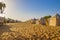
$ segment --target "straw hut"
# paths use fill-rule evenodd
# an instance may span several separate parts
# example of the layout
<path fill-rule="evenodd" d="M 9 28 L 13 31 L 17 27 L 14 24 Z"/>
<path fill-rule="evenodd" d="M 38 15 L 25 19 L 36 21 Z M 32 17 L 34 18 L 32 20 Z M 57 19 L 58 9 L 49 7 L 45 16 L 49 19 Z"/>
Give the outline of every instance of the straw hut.
<path fill-rule="evenodd" d="M 49 25 L 54 26 L 60 26 L 60 15 L 58 14 L 56 14 L 50 18 Z"/>

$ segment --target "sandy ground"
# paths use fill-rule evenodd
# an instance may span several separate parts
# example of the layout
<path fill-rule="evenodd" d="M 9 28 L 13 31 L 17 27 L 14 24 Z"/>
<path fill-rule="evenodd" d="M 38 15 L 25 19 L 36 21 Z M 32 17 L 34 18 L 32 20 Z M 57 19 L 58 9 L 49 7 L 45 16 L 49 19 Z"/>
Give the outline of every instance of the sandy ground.
<path fill-rule="evenodd" d="M 57 27 L 51 26 L 47 26 L 39 24 L 35 24 L 21 23 L 7 23 L 6 25 L 0 26 L 0 39 L 3 40 L 60 40 L 60 26 L 55 26 Z"/>

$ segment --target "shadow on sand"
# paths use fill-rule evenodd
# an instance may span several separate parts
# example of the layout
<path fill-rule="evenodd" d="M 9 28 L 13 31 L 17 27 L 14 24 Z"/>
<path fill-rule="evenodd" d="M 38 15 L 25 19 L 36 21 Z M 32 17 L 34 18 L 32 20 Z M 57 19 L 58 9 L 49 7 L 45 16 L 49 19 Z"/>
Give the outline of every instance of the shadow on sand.
<path fill-rule="evenodd" d="M 10 26 L 6 25 L 2 25 L 1 27 L 0 25 L 0 35 L 5 32 L 10 32 L 11 30 L 10 31 Z"/>

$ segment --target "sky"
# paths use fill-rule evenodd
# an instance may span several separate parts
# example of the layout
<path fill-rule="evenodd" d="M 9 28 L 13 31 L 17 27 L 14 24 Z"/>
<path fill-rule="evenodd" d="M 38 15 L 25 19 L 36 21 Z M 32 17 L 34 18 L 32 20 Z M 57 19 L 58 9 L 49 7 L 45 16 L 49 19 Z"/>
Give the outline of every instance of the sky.
<path fill-rule="evenodd" d="M 5 15 L 4 13 L 5 17 L 9 18 L 16 19 L 24 21 L 34 18 L 38 18 L 48 15 L 53 15 L 57 13 L 59 13 L 60 15 L 60 0 L 0 0 L 1 1 L 5 3 L 6 4 L 5 13 L 4 11 Z"/>

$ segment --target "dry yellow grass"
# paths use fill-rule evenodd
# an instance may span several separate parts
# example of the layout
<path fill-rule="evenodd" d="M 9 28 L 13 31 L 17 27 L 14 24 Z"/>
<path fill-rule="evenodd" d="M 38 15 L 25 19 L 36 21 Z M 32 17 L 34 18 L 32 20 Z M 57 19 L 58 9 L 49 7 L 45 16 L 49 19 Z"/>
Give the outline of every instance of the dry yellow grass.
<path fill-rule="evenodd" d="M 60 40 L 60 26 L 55 26 L 57 27 L 51 26 L 47 26 L 39 24 L 35 24 L 23 23 L 8 23 L 7 26 L 3 27 L 5 26 L 1 27 L 0 28 L 0 40 Z"/>

